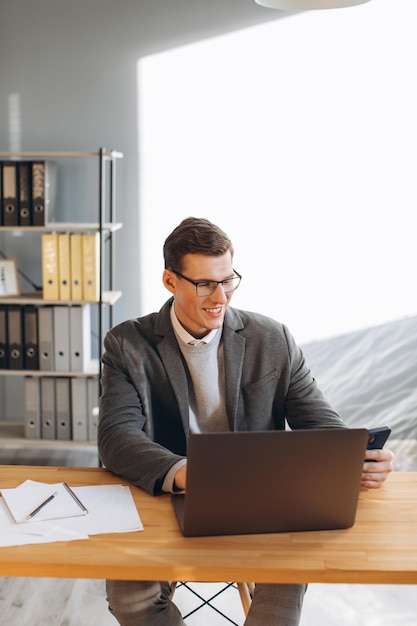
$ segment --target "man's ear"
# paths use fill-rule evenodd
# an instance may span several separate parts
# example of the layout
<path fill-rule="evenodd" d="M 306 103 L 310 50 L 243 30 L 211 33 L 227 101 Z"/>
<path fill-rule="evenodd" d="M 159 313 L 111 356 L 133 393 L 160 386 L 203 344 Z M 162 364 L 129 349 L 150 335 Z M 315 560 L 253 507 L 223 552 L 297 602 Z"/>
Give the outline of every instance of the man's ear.
<path fill-rule="evenodd" d="M 176 277 L 174 273 L 172 271 L 165 269 L 163 273 L 163 277 L 162 278 L 164 286 L 173 294 L 175 294 L 175 287 Z"/>

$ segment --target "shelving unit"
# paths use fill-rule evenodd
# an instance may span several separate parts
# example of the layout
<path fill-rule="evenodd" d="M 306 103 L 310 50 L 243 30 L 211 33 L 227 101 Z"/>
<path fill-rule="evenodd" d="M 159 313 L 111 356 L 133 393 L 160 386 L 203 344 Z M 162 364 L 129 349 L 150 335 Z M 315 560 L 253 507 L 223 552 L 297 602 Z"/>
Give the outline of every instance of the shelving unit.
<path fill-rule="evenodd" d="M 94 232 L 99 233 L 99 301 L 80 300 L 44 299 L 41 291 L 22 292 L 19 296 L 0 296 L 0 305 L 34 305 L 38 307 L 53 305 L 72 307 L 87 304 L 97 308 L 98 319 L 97 324 L 97 334 L 98 356 L 85 371 L 63 371 L 34 369 L 0 369 L 0 376 L 5 377 L 70 378 L 77 377 L 96 378 L 100 381 L 101 371 L 101 363 L 100 356 L 104 334 L 113 324 L 113 306 L 121 296 L 121 292 L 114 289 L 115 281 L 115 257 L 114 234 L 122 228 L 122 224 L 115 221 L 116 199 L 116 161 L 124 157 L 121 152 L 101 148 L 96 152 L 74 152 L 52 151 L 28 152 L 0 152 L 0 160 L 15 161 L 26 160 L 81 159 L 88 158 L 97 160 L 98 170 L 96 181 L 98 187 L 97 222 L 50 222 L 42 226 L 0 226 L 0 233 L 26 232 L 35 233 L 81 233 Z M 20 441 L 23 446 L 35 446 L 92 445 L 92 441 L 45 439 L 24 439 L 24 421 L 18 423 L 6 420 L 0 414 L 0 444 L 15 445 Z"/>
<path fill-rule="evenodd" d="M 95 442 L 89 441 L 54 440 L 38 439 L 27 439 L 24 435 L 24 422 L 12 421 L 0 423 L 0 443 L 3 450 L 7 448 L 21 449 L 26 448 L 47 449 L 52 447 L 55 449 L 62 449 L 75 447 L 85 449 L 92 449 L 96 448 Z"/>

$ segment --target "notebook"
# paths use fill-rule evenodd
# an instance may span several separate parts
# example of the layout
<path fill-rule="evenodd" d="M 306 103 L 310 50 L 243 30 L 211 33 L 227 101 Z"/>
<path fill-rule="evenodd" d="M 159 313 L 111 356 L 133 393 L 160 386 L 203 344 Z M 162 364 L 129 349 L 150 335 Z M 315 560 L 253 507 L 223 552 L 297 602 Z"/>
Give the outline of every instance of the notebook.
<path fill-rule="evenodd" d="M 210 433 L 190 435 L 188 442 L 187 488 L 185 494 L 172 494 L 172 503 L 184 536 L 198 536 L 326 530 L 348 528 L 354 524 L 368 434 L 368 429 L 313 429 L 315 430 Z"/>
<path fill-rule="evenodd" d="M 51 520 L 62 519 L 87 515 L 88 511 L 71 488 L 65 483 L 60 483 L 50 484 L 33 481 L 29 479 L 24 482 L 15 488 L 1 489 L 1 495 L 13 518 L 16 523 L 31 522 L 37 522 Z"/>

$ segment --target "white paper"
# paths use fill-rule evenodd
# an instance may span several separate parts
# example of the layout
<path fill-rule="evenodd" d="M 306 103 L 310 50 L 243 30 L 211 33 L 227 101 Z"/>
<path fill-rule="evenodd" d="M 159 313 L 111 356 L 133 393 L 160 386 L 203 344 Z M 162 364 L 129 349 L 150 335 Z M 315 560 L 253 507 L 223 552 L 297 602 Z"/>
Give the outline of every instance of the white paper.
<path fill-rule="evenodd" d="M 73 490 L 89 511 L 88 515 L 78 518 L 74 518 L 60 521 L 60 526 L 65 521 L 65 527 L 84 532 L 90 535 L 107 533 L 130 532 L 144 530 L 129 487 L 121 485 L 111 485 L 103 486 L 94 486 L 72 487 Z"/>
<path fill-rule="evenodd" d="M 1 494 L 16 523 L 28 523 L 32 524 L 36 522 L 79 516 L 86 514 L 83 509 L 71 495 L 65 487 L 64 483 L 48 484 L 28 480 L 15 488 L 5 489 L 1 489 Z M 27 517 L 38 508 L 42 503 L 46 504 L 30 519 Z M 49 502 L 45 503 L 47 499 L 53 495 L 53 499 Z"/>
<path fill-rule="evenodd" d="M 78 517 L 48 521 L 39 521 L 36 516 L 27 523 L 16 524 L 2 497 L 0 500 L 0 546 L 6 546 L 86 539 L 89 535 L 141 531 L 143 526 L 138 513 L 129 487 L 121 485 L 101 485 L 95 486 L 70 487 L 88 510 L 88 514 Z M 54 490 L 54 485 L 46 485 L 50 489 Z"/>

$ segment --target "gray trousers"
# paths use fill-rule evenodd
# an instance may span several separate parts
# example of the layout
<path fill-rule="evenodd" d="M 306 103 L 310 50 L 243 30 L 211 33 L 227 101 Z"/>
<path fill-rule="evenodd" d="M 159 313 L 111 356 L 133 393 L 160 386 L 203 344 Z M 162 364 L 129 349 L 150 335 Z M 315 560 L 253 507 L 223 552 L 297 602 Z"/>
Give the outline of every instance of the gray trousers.
<path fill-rule="evenodd" d="M 108 580 L 106 584 L 109 607 L 110 612 L 122 626 L 186 626 L 177 607 L 168 597 L 171 590 L 170 583 L 166 582 L 138 581 L 118 581 Z M 245 626 L 298 626 L 304 596 L 307 585 L 285 584 L 256 584 L 254 596 L 249 613 L 245 621 Z"/>

